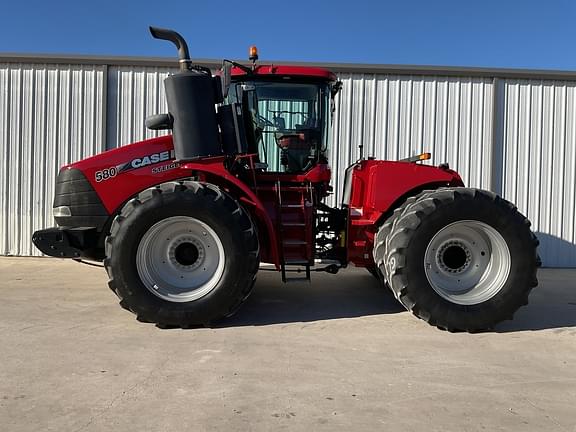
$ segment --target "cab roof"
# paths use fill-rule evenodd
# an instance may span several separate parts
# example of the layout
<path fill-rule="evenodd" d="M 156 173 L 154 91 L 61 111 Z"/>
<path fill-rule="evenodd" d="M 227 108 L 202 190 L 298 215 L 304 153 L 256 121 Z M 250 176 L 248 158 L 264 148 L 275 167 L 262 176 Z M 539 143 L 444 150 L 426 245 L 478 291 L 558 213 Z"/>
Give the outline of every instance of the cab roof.
<path fill-rule="evenodd" d="M 258 65 L 252 72 L 253 75 L 261 77 L 267 77 L 271 78 L 277 76 L 279 77 L 286 76 L 319 79 L 329 81 L 336 81 L 337 77 L 334 73 L 326 69 L 315 67 L 300 66 L 280 65 Z M 232 77 L 250 76 L 245 70 L 234 66 L 231 71 Z"/>

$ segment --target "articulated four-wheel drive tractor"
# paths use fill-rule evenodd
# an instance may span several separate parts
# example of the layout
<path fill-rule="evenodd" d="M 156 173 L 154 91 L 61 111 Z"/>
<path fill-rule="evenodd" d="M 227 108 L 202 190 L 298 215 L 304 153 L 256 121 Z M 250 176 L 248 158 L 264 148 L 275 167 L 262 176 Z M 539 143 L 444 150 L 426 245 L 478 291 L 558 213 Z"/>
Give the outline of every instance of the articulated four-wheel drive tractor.
<path fill-rule="evenodd" d="M 57 227 L 34 232 L 33 241 L 42 252 L 53 257 L 103 261 L 112 291 L 120 298 L 120 306 L 134 313 L 140 321 L 183 327 L 210 324 L 234 313 L 250 295 L 261 262 L 272 264 L 286 282 L 291 272 L 308 281 L 312 270 L 334 273 L 350 264 L 368 269 L 412 314 L 442 329 L 476 331 L 490 328 L 502 320 L 511 319 L 516 310 L 527 302 L 531 288 L 537 285 L 537 241 L 527 220 L 513 205 L 491 192 L 465 187 L 459 175 L 444 163 L 438 167 L 417 163 L 429 157 L 428 153 L 395 162 L 361 158 L 346 169 L 342 202 L 334 209 L 324 202 L 331 192 L 328 162 L 330 124 L 335 98 L 342 84 L 326 69 L 296 66 L 257 65 L 257 50 L 252 49 L 250 66 L 226 60 L 215 77 L 207 68 L 192 64 L 185 41 L 177 32 L 151 27 L 153 37 L 173 42 L 178 47 L 180 70 L 164 80 L 169 113 L 146 118 L 147 128 L 172 130 L 172 134 L 124 146 L 63 167 L 58 174 L 53 209 Z"/>

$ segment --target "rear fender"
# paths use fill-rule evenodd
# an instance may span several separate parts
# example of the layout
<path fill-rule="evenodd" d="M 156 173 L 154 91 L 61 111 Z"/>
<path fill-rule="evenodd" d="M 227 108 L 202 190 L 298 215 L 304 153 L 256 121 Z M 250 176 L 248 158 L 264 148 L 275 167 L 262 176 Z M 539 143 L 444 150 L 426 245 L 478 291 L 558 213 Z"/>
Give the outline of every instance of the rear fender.
<path fill-rule="evenodd" d="M 358 162 L 352 171 L 350 198 L 348 205 L 347 249 L 348 259 L 356 265 L 365 267 L 373 264 L 372 255 L 374 236 L 380 224 L 400 205 L 409 197 L 415 195 L 424 189 L 436 189 L 440 187 L 457 186 L 464 186 L 461 177 L 453 170 L 426 165 L 404 162 L 367 160 Z"/>

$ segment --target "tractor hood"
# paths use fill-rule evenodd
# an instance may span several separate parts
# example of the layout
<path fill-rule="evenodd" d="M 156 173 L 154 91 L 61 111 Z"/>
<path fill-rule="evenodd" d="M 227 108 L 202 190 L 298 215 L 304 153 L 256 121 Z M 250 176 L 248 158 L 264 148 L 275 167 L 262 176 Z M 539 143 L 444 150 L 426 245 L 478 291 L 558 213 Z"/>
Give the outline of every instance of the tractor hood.
<path fill-rule="evenodd" d="M 136 193 L 151 185 L 159 183 L 162 179 L 171 174 L 175 176 L 182 174 L 177 173 L 180 164 L 176 162 L 171 135 L 166 135 L 113 149 L 71 164 L 64 166 L 60 171 L 59 177 L 66 176 L 65 171 L 74 171 L 81 174 L 101 198 L 106 209 L 110 214 L 131 195 L 128 189 Z"/>

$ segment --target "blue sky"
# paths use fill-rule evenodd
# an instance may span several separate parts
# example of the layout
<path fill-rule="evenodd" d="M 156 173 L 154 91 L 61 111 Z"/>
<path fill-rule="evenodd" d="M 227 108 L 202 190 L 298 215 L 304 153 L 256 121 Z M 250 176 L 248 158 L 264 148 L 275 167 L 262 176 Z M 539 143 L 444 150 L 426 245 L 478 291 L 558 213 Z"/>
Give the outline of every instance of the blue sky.
<path fill-rule="evenodd" d="M 177 2 L 144 0 L 133 2 L 103 0 L 49 1 L 9 0 L 2 5 L 0 33 L 0 52 L 97 54 L 104 55 L 173 56 L 175 52 L 171 45 L 150 38 L 147 28 L 151 24 L 175 29 L 186 37 L 193 58 L 246 58 L 248 46 L 255 43 L 259 48 L 261 59 L 302 61 L 532 68 L 576 70 L 576 0 L 524 1 L 489 0 L 467 1 L 417 1 L 399 0 L 393 1 L 337 0 L 329 2 L 306 0 L 230 2 L 212 0 Z"/>

